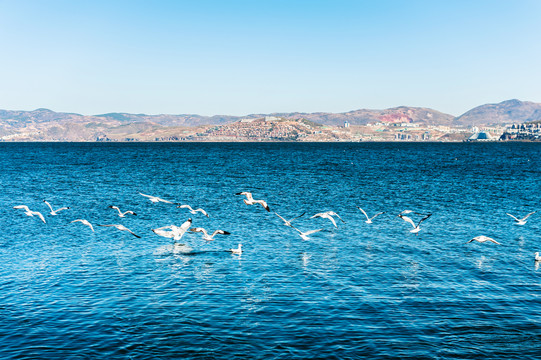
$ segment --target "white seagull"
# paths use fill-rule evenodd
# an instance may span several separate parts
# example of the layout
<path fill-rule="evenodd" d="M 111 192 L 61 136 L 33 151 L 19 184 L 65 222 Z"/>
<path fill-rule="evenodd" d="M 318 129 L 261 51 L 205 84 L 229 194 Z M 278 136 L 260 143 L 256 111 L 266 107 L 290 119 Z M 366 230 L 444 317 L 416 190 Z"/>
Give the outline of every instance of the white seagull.
<path fill-rule="evenodd" d="M 24 209 L 27 216 L 38 216 L 45 224 L 46 222 L 43 216 L 40 212 L 35 211 L 31 211 L 26 205 L 18 205 L 13 207 L 15 209 Z"/>
<path fill-rule="evenodd" d="M 236 195 L 244 195 L 248 198 L 242 201 L 247 205 L 261 204 L 266 210 L 270 212 L 270 209 L 266 202 L 263 200 L 254 200 L 251 193 L 249 192 L 240 192 L 235 194 Z"/>
<path fill-rule="evenodd" d="M 78 222 L 80 222 L 85 225 L 90 227 L 90 228 L 94 233 L 94 229 L 91 223 L 84 219 L 78 219 L 71 221 L 71 223 Z"/>
<path fill-rule="evenodd" d="M 197 212 L 201 212 L 204 215 L 208 217 L 209 217 L 208 213 L 204 210 L 200 208 L 196 209 L 194 209 L 189 205 L 179 205 L 181 206 L 177 206 L 177 208 L 186 208 L 188 209 L 190 213 L 195 215 Z"/>
<path fill-rule="evenodd" d="M 151 230 L 157 235 L 168 238 L 173 238 L 174 242 L 180 240 L 185 233 L 189 228 L 191 226 L 192 220 L 190 217 L 188 220 L 183 223 L 180 227 L 174 225 L 166 226 Z"/>
<path fill-rule="evenodd" d="M 112 224 L 108 225 L 99 225 L 97 226 L 106 227 L 114 227 L 118 229 L 119 230 L 123 231 L 127 231 L 133 235 L 138 238 L 140 238 L 140 236 L 139 236 L 123 225 L 119 224 Z"/>
<path fill-rule="evenodd" d="M 239 248 L 234 248 L 227 250 L 230 252 L 234 254 L 241 255 L 242 253 L 242 246 L 239 242 L 238 247 Z"/>
<path fill-rule="evenodd" d="M 516 217 L 508 213 L 505 213 L 514 219 L 516 225 L 522 225 L 526 224 L 528 217 L 529 217 L 537 212 L 535 211 L 533 211 L 528 214 L 521 219 L 519 219 Z"/>
<path fill-rule="evenodd" d="M 326 212 L 314 214 L 311 218 L 321 217 L 322 218 L 326 218 L 330 220 L 332 220 L 331 221 L 335 227 L 337 227 L 336 223 L 333 217 L 333 216 L 337 216 L 343 223 L 345 223 L 338 214 L 333 211 L 328 211 Z"/>
<path fill-rule="evenodd" d="M 139 194 L 143 196 L 148 198 L 152 203 L 156 203 L 161 202 L 165 203 L 174 204 L 173 202 L 159 198 L 159 197 L 148 195 L 143 194 L 139 192 Z"/>
<path fill-rule="evenodd" d="M 215 234 L 230 235 L 230 233 L 226 231 L 222 230 L 215 230 L 210 236 L 204 228 L 195 227 L 197 228 L 193 228 L 189 230 L 192 232 L 202 232 L 203 234 L 203 239 L 209 241 L 215 240 L 214 239 Z"/>
<path fill-rule="evenodd" d="M 119 217 L 125 217 L 126 214 L 136 215 L 136 213 L 132 211 L 121 212 L 121 210 L 116 206 L 109 206 L 109 208 L 116 209 L 118 211 L 119 215 Z"/>
<path fill-rule="evenodd" d="M 365 211 L 361 208 L 357 206 L 357 207 L 365 216 L 367 220 L 366 219 L 365 223 L 370 224 L 371 224 L 373 219 L 380 215 L 386 213 L 384 212 L 380 212 L 376 214 L 370 218 Z"/>
<path fill-rule="evenodd" d="M 501 245 L 500 243 L 493 239 L 489 237 L 481 235 L 482 236 L 477 236 L 468 241 L 467 243 L 469 243 L 473 241 L 476 241 L 482 243 L 489 241 L 499 245 Z"/>
<path fill-rule="evenodd" d="M 429 214 L 422 218 L 417 224 L 417 225 L 414 223 L 412 219 L 406 216 L 399 214 L 398 217 L 409 223 L 413 226 L 413 229 L 409 231 L 412 233 L 417 233 L 420 231 L 420 227 L 419 227 L 422 222 L 430 217 L 433 214 Z"/>
<path fill-rule="evenodd" d="M 398 216 L 406 214 L 413 213 L 420 216 L 426 216 L 429 214 L 424 214 L 420 213 L 410 210 L 405 210 L 401 212 Z"/>
<path fill-rule="evenodd" d="M 43 200 L 45 204 L 49 207 L 51 211 L 50 210 L 50 215 L 54 215 L 53 216 L 57 215 L 57 212 L 64 210 L 70 209 L 70 207 L 62 207 L 56 210 L 53 209 L 50 203 L 45 200 Z"/>
<path fill-rule="evenodd" d="M 535 255 L 535 261 L 537 262 L 541 262 L 541 255 L 540 257 L 539 252 L 536 252 Z"/>
<path fill-rule="evenodd" d="M 279 213 L 274 212 L 283 222 L 284 220 L 284 225 L 291 227 L 292 227 L 291 222 L 296 219 L 301 217 L 306 213 L 304 212 L 300 215 L 289 220 L 287 220 L 278 214 Z"/>
<path fill-rule="evenodd" d="M 324 230 L 322 229 L 311 230 L 309 231 L 303 232 L 300 230 L 294 227 L 291 227 L 294 229 L 299 232 L 300 237 L 304 240 L 310 240 L 309 235 L 322 231 Z"/>

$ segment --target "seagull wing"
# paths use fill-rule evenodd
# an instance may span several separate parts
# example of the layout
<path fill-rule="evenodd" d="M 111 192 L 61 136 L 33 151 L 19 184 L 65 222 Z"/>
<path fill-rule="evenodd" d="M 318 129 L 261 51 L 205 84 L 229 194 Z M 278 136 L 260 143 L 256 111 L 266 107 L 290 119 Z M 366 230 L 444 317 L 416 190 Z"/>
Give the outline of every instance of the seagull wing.
<path fill-rule="evenodd" d="M 58 209 L 54 212 L 59 212 L 60 211 L 70 209 L 70 207 L 63 207 Z"/>
<path fill-rule="evenodd" d="M 487 240 L 499 245 L 502 245 L 500 243 L 495 240 L 491 238 L 488 238 Z"/>
<path fill-rule="evenodd" d="M 367 220 L 371 220 L 368 216 L 366 212 L 361 208 L 357 206 L 357 207 L 365 216 Z"/>
<path fill-rule="evenodd" d="M 514 219 L 516 220 L 514 221 L 518 221 L 517 222 L 521 220 L 516 217 L 508 213 L 505 213 L 508 215 Z"/>
<path fill-rule="evenodd" d="M 191 206 L 186 204 L 187 205 L 180 205 L 176 207 L 179 208 L 186 208 L 190 210 L 190 211 L 194 211 L 193 210 Z"/>
<path fill-rule="evenodd" d="M 400 218 L 409 223 L 414 227 L 412 228 L 416 228 L 416 226 L 412 219 L 408 217 L 403 215 L 399 215 Z"/>
<path fill-rule="evenodd" d="M 327 217 L 330 221 L 331 219 L 331 221 L 336 228 L 337 228 L 336 222 L 335 221 L 333 217 L 331 216 L 327 216 L 326 219 Z"/>
<path fill-rule="evenodd" d="M 344 224 L 345 222 L 338 214 L 333 212 L 333 215 L 336 215 Z"/>
<path fill-rule="evenodd" d="M 289 222 L 287 220 L 278 214 L 279 213 L 274 212 L 278 217 L 286 223 Z"/>
<path fill-rule="evenodd" d="M 317 229 L 315 230 L 311 230 L 304 233 L 304 235 L 311 235 L 311 234 L 319 232 L 323 230 L 324 229 Z"/>
<path fill-rule="evenodd" d="M 43 215 L 39 212 L 35 211 L 31 211 L 32 215 L 35 215 L 38 216 L 45 224 L 46 222 Z"/>
<path fill-rule="evenodd" d="M 197 228 L 191 228 L 190 231 L 193 232 L 202 232 L 205 236 L 209 236 L 208 235 L 207 231 L 203 228 L 195 227 Z"/>
<path fill-rule="evenodd" d="M 222 230 L 218 230 L 220 229 L 216 230 L 215 230 L 212 235 L 213 238 L 216 234 L 229 235 L 230 235 L 230 233 L 226 231 Z"/>
<path fill-rule="evenodd" d="M 51 212 L 55 212 L 54 211 L 50 203 L 45 200 L 44 199 L 44 203 L 50 208 Z"/>
<path fill-rule="evenodd" d="M 433 215 L 431 214 L 429 214 L 423 218 L 418 222 L 417 227 L 419 227 L 419 226 L 422 222 L 426 220 L 431 216 Z"/>
<path fill-rule="evenodd" d="M 123 229 L 119 229 L 122 230 L 127 231 L 133 235 L 138 238 L 142 238 L 140 236 L 134 233 L 134 232 L 127 228 L 123 226 Z"/>
<path fill-rule="evenodd" d="M 172 231 L 166 231 L 163 229 L 167 228 L 171 228 L 169 227 L 170 226 L 156 229 L 152 229 L 153 232 L 158 235 L 167 238 L 173 238 L 174 236 L 174 232 Z"/>
<path fill-rule="evenodd" d="M 194 210 L 196 212 L 200 212 L 204 215 L 208 217 L 209 217 L 208 213 L 203 209 L 202 208 L 199 208 Z"/>
<path fill-rule="evenodd" d="M 369 219 L 372 220 L 378 216 L 385 213 L 386 212 L 380 212 L 378 213 L 373 216 L 371 216 L 373 217 Z"/>
<path fill-rule="evenodd" d="M 30 211 L 28 207 L 29 206 L 23 205 L 19 205 L 12 207 L 15 209 L 24 209 L 26 211 Z"/>
<path fill-rule="evenodd" d="M 522 220 L 523 221 L 527 219 L 529 217 L 537 212 L 538 211 L 534 211 L 532 212 L 531 212 L 525 216 Z"/>
<path fill-rule="evenodd" d="M 293 218 L 288 221 L 291 222 L 296 219 L 302 217 L 304 215 L 305 215 L 306 212 L 303 212 L 302 214 Z"/>

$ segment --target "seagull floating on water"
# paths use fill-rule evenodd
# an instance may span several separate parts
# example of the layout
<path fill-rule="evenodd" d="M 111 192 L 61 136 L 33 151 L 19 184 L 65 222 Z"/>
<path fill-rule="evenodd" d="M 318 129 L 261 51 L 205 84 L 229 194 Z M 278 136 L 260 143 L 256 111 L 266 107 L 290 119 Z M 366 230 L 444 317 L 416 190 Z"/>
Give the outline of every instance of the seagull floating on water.
<path fill-rule="evenodd" d="M 191 226 L 192 220 L 190 217 L 188 220 L 183 223 L 180 227 L 174 225 L 166 226 L 151 230 L 157 235 L 168 238 L 173 238 L 174 242 L 180 240 L 185 233 L 189 228 Z"/>
<path fill-rule="evenodd" d="M 343 223 L 345 223 L 338 214 L 333 211 L 328 211 L 326 212 L 314 214 L 311 218 L 322 217 L 320 218 L 325 218 L 331 220 L 331 221 L 335 227 L 337 227 L 336 223 L 333 217 L 333 216 L 337 216 Z"/>
<path fill-rule="evenodd" d="M 254 200 L 251 193 L 249 192 L 240 192 L 235 194 L 236 195 L 244 195 L 248 198 L 247 199 L 243 200 L 246 205 L 250 205 L 259 204 L 263 206 L 266 210 L 270 212 L 270 209 L 266 202 L 263 200 Z"/>
<path fill-rule="evenodd" d="M 38 216 L 45 224 L 46 222 L 43 216 L 40 212 L 36 211 L 32 211 L 25 205 L 18 205 L 13 207 L 15 209 L 24 209 L 27 216 Z"/>
<path fill-rule="evenodd" d="M 143 196 L 148 198 L 152 203 L 156 203 L 161 202 L 165 203 L 174 204 L 173 202 L 159 198 L 159 197 L 143 194 L 139 192 L 139 194 Z"/>
<path fill-rule="evenodd" d="M 230 252 L 234 254 L 241 255 L 242 253 L 242 246 L 239 242 L 238 247 L 239 248 L 234 248 L 227 250 Z"/>
<path fill-rule="evenodd" d="M 196 209 L 194 209 L 189 205 L 179 205 L 181 206 L 177 206 L 177 208 L 186 208 L 188 209 L 190 213 L 195 215 L 197 212 L 201 212 L 204 215 L 208 217 L 209 217 L 208 213 L 204 210 L 200 208 Z"/>
<path fill-rule="evenodd" d="M 230 233 L 226 231 L 222 230 L 215 230 L 210 236 L 204 228 L 197 228 L 199 227 L 190 229 L 191 232 L 202 232 L 203 234 L 203 239 L 209 241 L 215 240 L 214 239 L 215 234 L 230 235 Z"/>
<path fill-rule="evenodd" d="M 121 212 L 121 210 L 116 206 L 109 206 L 109 208 L 116 209 L 118 211 L 119 215 L 119 217 L 125 217 L 126 214 L 136 215 L 136 213 L 132 211 Z"/>
<path fill-rule="evenodd" d="M 429 214 L 422 218 L 417 224 L 417 225 L 414 223 L 412 219 L 406 216 L 399 214 L 398 217 L 409 223 L 413 226 L 413 229 L 409 231 L 412 233 L 417 233 L 420 231 L 420 227 L 419 227 L 422 222 L 430 217 L 433 214 Z"/>
<path fill-rule="evenodd" d="M 119 224 L 111 224 L 109 225 L 99 225 L 97 226 L 106 227 L 114 227 L 121 231 L 127 231 L 133 235 L 138 238 L 140 238 L 140 236 L 136 234 L 129 229 L 123 225 Z"/>
<path fill-rule="evenodd" d="M 496 244 L 501 245 L 500 243 L 493 239 L 489 237 L 481 235 L 482 236 L 477 236 L 468 241 L 467 243 L 469 243 L 473 241 L 476 241 L 481 243 L 488 242 L 486 241 L 492 242 Z"/>
<path fill-rule="evenodd" d="M 49 207 L 51 211 L 50 210 L 50 215 L 54 215 L 53 216 L 57 215 L 57 212 L 64 210 L 70 209 L 70 207 L 62 207 L 56 210 L 53 209 L 50 203 L 45 200 L 43 200 L 45 204 Z"/>
<path fill-rule="evenodd" d="M 535 255 L 535 261 L 537 262 L 541 262 L 541 255 L 540 257 L 539 252 L 536 252 Z"/>
<path fill-rule="evenodd" d="M 90 228 L 94 233 L 94 229 L 91 223 L 84 219 L 78 219 L 71 221 L 71 223 L 78 222 L 80 222 L 85 225 L 90 227 Z"/>
<path fill-rule="evenodd" d="M 525 225 L 527 221 L 526 220 L 532 215 L 536 213 L 536 211 L 532 211 L 534 212 L 531 212 L 525 216 L 523 218 L 519 219 L 516 217 L 508 213 L 505 213 L 514 219 L 516 225 Z"/>
<path fill-rule="evenodd" d="M 361 208 L 357 206 L 357 207 L 365 216 L 367 220 L 366 219 L 365 223 L 370 224 L 371 224 L 373 219 L 380 215 L 386 213 L 384 212 L 380 212 L 371 217 L 369 217 L 365 211 Z"/>
<path fill-rule="evenodd" d="M 287 220 L 278 214 L 279 213 L 274 212 L 280 219 L 284 221 L 284 225 L 291 227 L 292 227 L 291 222 L 296 219 L 301 217 L 306 213 L 304 212 L 300 215 L 289 220 Z"/>

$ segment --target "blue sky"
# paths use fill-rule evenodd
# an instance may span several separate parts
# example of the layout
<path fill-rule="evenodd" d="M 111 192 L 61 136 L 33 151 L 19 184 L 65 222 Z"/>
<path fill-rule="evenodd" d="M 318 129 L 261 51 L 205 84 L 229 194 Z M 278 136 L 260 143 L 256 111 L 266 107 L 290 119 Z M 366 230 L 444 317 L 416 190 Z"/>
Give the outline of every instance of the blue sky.
<path fill-rule="evenodd" d="M 497 1 L 350 1 L 340 0 L 318 1 L 271 0 L 263 1 L 56 1 L 0 0 L 0 109 L 29 110 L 44 107 L 57 111 L 97 114 L 109 112 L 243 115 L 253 113 L 288 112 L 342 112 L 363 108 L 381 109 L 403 105 L 428 107 L 457 116 L 475 106 L 514 98 L 541 103 L 541 0 Z"/>

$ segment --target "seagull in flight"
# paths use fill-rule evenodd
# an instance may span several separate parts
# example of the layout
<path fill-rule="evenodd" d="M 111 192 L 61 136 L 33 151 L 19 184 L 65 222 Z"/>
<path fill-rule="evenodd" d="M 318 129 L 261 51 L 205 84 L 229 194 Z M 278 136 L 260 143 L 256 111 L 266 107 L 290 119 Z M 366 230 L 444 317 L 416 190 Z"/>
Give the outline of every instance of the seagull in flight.
<path fill-rule="evenodd" d="M 535 255 L 535 261 L 537 262 L 541 262 L 541 255 L 540 257 L 539 252 L 536 252 Z"/>
<path fill-rule="evenodd" d="M 309 235 L 322 231 L 324 230 L 322 229 L 311 230 L 309 231 L 303 232 L 300 230 L 292 226 L 290 226 L 294 229 L 298 232 L 299 232 L 300 237 L 304 240 L 310 240 Z"/>
<path fill-rule="evenodd" d="M 283 222 L 284 220 L 284 225 L 287 226 L 292 227 L 291 222 L 296 219 L 301 217 L 306 214 L 304 212 L 300 215 L 289 220 L 287 220 L 278 214 L 279 213 L 274 212 Z"/>
<path fill-rule="evenodd" d="M 31 211 L 26 205 L 18 205 L 13 207 L 15 209 L 24 209 L 27 216 L 38 216 L 45 224 L 46 222 L 43 216 L 40 212 L 35 211 Z"/>
<path fill-rule="evenodd" d="M 174 225 L 166 226 L 151 230 L 157 235 L 168 238 L 173 238 L 174 242 L 180 240 L 185 233 L 189 228 L 191 226 L 192 220 L 190 217 L 188 220 L 183 223 L 180 227 Z"/>
<path fill-rule="evenodd" d="M 234 254 L 241 255 L 242 253 L 242 246 L 239 242 L 238 247 L 239 248 L 234 248 L 227 250 L 230 252 Z"/>
<path fill-rule="evenodd" d="M 140 236 L 136 234 L 129 229 L 123 225 L 119 224 L 112 224 L 108 225 L 99 225 L 97 226 L 106 227 L 114 227 L 119 230 L 123 231 L 127 231 L 133 235 L 138 238 L 140 238 Z"/>
<path fill-rule="evenodd" d="M 208 217 L 209 217 L 208 213 L 204 210 L 200 208 L 194 210 L 190 205 L 179 205 L 181 206 L 177 206 L 177 208 L 186 208 L 188 209 L 190 213 L 195 215 L 197 212 L 201 212 L 204 215 Z"/>
<path fill-rule="evenodd" d="M 50 214 L 54 216 L 59 214 L 56 213 L 63 210 L 71 209 L 69 208 L 71 207 L 62 207 L 56 210 L 53 209 L 50 203 L 45 200 L 43 200 L 46 205 L 51 209 Z"/>
<path fill-rule="evenodd" d="M 528 217 L 529 217 L 537 212 L 536 211 L 532 211 L 534 212 L 531 212 L 525 216 L 523 218 L 519 219 L 516 217 L 508 213 L 505 213 L 514 219 L 516 225 L 522 225 L 526 224 Z"/>
<path fill-rule="evenodd" d="M 195 227 L 197 228 L 191 228 L 190 231 L 193 232 L 202 232 L 203 234 L 203 240 L 209 241 L 213 241 L 216 234 L 229 235 L 230 235 L 230 233 L 226 231 L 222 230 L 215 230 L 210 236 L 204 228 Z"/>
<path fill-rule="evenodd" d="M 139 194 L 143 196 L 148 198 L 152 203 L 156 203 L 161 202 L 170 204 L 174 204 L 173 202 L 159 198 L 159 197 L 143 194 L 139 192 Z"/>
<path fill-rule="evenodd" d="M 71 221 L 71 223 L 78 222 L 80 222 L 85 225 L 90 227 L 90 228 L 94 233 L 94 229 L 91 223 L 84 219 L 78 219 Z"/>
<path fill-rule="evenodd" d="M 492 242 L 496 244 L 501 245 L 500 243 L 493 239 L 489 237 L 481 235 L 482 236 L 477 236 L 468 241 L 467 243 L 469 243 L 473 241 L 476 241 L 481 243 L 488 242 L 486 241 Z"/>
<path fill-rule="evenodd" d="M 246 205 L 250 205 L 259 204 L 263 206 L 269 213 L 270 211 L 270 209 L 266 202 L 263 200 L 254 200 L 251 193 L 249 192 L 240 192 L 235 194 L 236 195 L 245 195 L 247 199 L 243 200 Z"/>
<path fill-rule="evenodd" d="M 121 212 L 121 210 L 116 206 L 109 206 L 109 208 L 116 209 L 118 211 L 119 215 L 119 217 L 126 217 L 124 216 L 128 214 L 135 215 L 136 215 L 136 213 L 132 211 Z"/>
<path fill-rule="evenodd" d="M 380 215 L 386 213 L 384 212 L 380 212 L 371 217 L 369 217 L 365 211 L 361 208 L 357 206 L 357 207 L 365 216 L 367 220 L 366 219 L 365 223 L 370 224 L 371 224 L 373 219 Z"/>
<path fill-rule="evenodd" d="M 331 221 L 335 227 L 337 227 L 336 223 L 333 217 L 333 216 L 337 216 L 343 223 L 345 223 L 338 214 L 333 211 L 328 211 L 326 212 L 314 214 L 311 218 L 321 217 L 322 218 L 326 218 L 330 220 L 332 220 Z"/>
<path fill-rule="evenodd" d="M 417 233 L 420 231 L 420 227 L 419 227 L 422 222 L 430 217 L 433 214 L 429 214 L 422 218 L 417 224 L 417 225 L 414 223 L 412 219 L 406 216 L 399 214 L 398 217 L 409 223 L 413 226 L 413 229 L 409 231 L 412 233 Z"/>

